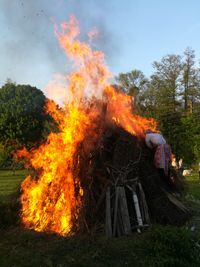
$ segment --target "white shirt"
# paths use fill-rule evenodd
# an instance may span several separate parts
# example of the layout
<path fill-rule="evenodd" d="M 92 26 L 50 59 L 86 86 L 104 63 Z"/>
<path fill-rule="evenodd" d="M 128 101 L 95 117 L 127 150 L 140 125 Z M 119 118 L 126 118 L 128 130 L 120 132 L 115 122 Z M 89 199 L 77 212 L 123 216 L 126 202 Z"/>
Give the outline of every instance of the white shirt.
<path fill-rule="evenodd" d="M 146 144 L 149 148 L 153 148 L 157 146 L 157 145 L 166 144 L 166 141 L 162 135 L 158 133 L 148 133 L 150 134 L 146 134 L 145 139 Z"/>

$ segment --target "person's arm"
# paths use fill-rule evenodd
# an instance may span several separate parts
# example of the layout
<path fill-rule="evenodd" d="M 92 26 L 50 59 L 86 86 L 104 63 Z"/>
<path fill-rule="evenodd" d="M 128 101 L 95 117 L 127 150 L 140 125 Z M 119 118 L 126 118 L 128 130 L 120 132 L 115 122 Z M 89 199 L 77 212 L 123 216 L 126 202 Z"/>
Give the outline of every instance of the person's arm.
<path fill-rule="evenodd" d="M 153 147 L 150 136 L 146 135 L 145 140 L 146 145 L 151 149 L 153 148 Z"/>
<path fill-rule="evenodd" d="M 166 144 L 167 143 L 164 137 L 161 135 L 162 140 L 162 144 Z"/>

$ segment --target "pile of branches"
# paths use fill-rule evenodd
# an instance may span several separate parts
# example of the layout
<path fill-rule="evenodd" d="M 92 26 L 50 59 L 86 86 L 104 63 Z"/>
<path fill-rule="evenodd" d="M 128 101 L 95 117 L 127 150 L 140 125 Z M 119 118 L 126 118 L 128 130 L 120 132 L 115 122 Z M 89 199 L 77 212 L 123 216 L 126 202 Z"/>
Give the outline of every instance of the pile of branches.
<path fill-rule="evenodd" d="M 105 127 L 100 136 L 96 144 L 95 149 L 88 154 L 83 150 L 88 140 L 84 141 L 78 152 L 79 158 L 79 164 L 78 173 L 84 193 L 83 198 L 83 205 L 80 217 L 80 228 L 84 231 L 96 231 L 106 227 L 106 232 L 108 236 L 117 236 L 130 233 L 136 229 L 140 232 L 140 229 L 154 223 L 175 225 L 179 226 L 184 224 L 189 218 L 190 214 L 186 207 L 178 200 L 177 195 L 180 194 L 183 188 L 183 182 L 177 173 L 173 170 L 170 179 L 162 176 L 155 167 L 153 161 L 153 154 L 151 150 L 146 147 L 144 141 L 132 135 L 117 125 L 113 124 Z"/>

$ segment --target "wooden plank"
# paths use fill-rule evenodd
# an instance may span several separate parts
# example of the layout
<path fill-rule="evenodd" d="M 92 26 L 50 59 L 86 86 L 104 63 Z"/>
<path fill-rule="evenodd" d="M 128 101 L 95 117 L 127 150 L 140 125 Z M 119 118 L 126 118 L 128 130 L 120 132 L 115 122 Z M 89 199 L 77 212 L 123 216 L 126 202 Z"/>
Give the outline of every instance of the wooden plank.
<path fill-rule="evenodd" d="M 110 196 L 110 187 L 108 187 L 106 193 L 106 235 L 108 238 L 112 237 L 112 229 L 111 214 Z"/>
<path fill-rule="evenodd" d="M 138 222 L 138 224 L 140 227 L 143 226 L 143 223 L 140 210 L 138 199 L 137 195 L 135 191 L 133 191 L 133 200 L 135 208 L 137 220 Z"/>
<path fill-rule="evenodd" d="M 120 214 L 121 212 L 123 226 L 124 234 L 129 235 L 127 234 L 131 234 L 131 227 L 129 213 L 127 203 L 125 191 L 124 187 L 120 187 L 120 196 L 119 198 L 120 202 L 119 200 L 120 206 Z"/>
<path fill-rule="evenodd" d="M 144 209 L 143 200 L 141 196 L 139 188 L 138 189 L 138 193 L 136 190 L 136 192 L 138 199 L 140 210 L 143 223 L 145 222 L 145 213 Z"/>
<path fill-rule="evenodd" d="M 118 207 L 119 190 L 119 187 L 116 187 L 115 190 L 115 203 L 114 212 L 114 216 L 113 231 L 113 236 L 116 236 L 117 222 Z"/>
<path fill-rule="evenodd" d="M 183 203 L 182 203 L 171 194 L 164 190 L 163 191 L 167 196 L 170 201 L 176 206 L 184 212 L 188 212 L 188 210 L 184 205 Z"/>
<path fill-rule="evenodd" d="M 122 216 L 119 205 L 118 207 L 118 211 L 117 220 L 117 235 L 118 237 L 124 235 L 124 228 L 122 218 Z M 119 203 L 120 201 L 120 196 L 119 198 Z"/>
<path fill-rule="evenodd" d="M 142 201 L 143 208 L 144 210 L 145 220 L 148 225 L 150 224 L 150 218 L 147 204 L 146 199 L 141 183 L 138 183 L 138 187 L 139 187 L 140 194 Z"/>

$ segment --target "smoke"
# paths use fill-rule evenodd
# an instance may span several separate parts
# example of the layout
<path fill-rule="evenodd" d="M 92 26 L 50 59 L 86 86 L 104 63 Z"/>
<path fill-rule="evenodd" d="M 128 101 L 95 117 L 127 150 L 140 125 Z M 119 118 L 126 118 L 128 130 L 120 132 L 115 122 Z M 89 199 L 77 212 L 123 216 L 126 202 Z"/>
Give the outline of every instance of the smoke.
<path fill-rule="evenodd" d="M 90 0 L 84 1 L 80 1 L 68 0 L 68 4 L 70 8 L 71 13 L 76 15 L 80 23 L 80 28 L 84 30 L 85 33 L 91 30 L 91 27 L 95 27 L 99 33 L 99 34 L 94 46 L 98 49 L 103 50 L 104 53 L 111 58 L 114 57 L 114 51 L 118 50 L 117 46 L 116 37 L 112 31 L 110 26 L 107 21 L 107 19 L 113 11 L 113 7 L 112 4 L 113 0 L 109 1 Z"/>
<path fill-rule="evenodd" d="M 1 0 L 0 5 L 0 16 L 1 30 L 0 35 L 1 39 L 0 48 L 1 57 L 0 76 L 0 83 L 2 83 L 8 78 L 10 78 L 18 83 L 29 83 L 40 87 L 45 85 L 53 73 L 63 72 L 70 68 L 70 62 L 67 62 L 59 47 L 53 31 L 53 25 L 51 20 L 52 16 L 58 23 L 63 20 L 68 20 L 70 14 L 74 14 L 80 23 L 80 27 L 82 32 L 81 38 L 85 38 L 86 34 L 91 28 L 96 27 L 99 33 L 98 37 L 92 46 L 97 49 L 103 50 L 110 62 L 114 59 L 114 51 L 118 52 L 116 38 L 111 31 L 107 22 L 107 17 L 112 11 L 112 1 L 86 0 L 88 1 L 72 0 L 24 0 Z"/>
<path fill-rule="evenodd" d="M 58 69 L 62 62 L 62 57 L 59 56 L 57 45 L 53 32 L 53 27 L 50 18 L 53 13 L 52 6 L 47 4 L 47 1 L 31 1 L 11 0 L 13 1 L 1 0 L 1 16 L 3 19 L 3 30 L 6 34 L 6 38 L 1 38 L 0 50 L 5 63 L 2 72 L 6 75 L 12 79 L 21 80 L 25 81 L 39 79 L 39 75 L 45 68 L 44 64 L 46 64 L 46 72 Z"/>

